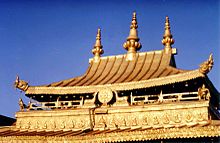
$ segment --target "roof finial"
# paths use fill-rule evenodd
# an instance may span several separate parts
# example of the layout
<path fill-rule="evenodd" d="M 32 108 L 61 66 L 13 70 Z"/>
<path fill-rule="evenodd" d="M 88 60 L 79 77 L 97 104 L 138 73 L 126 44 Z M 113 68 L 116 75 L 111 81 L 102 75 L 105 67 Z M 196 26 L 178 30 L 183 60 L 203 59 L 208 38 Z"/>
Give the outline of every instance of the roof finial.
<path fill-rule="evenodd" d="M 130 28 L 133 29 L 137 29 L 138 27 L 136 17 L 136 12 L 133 12 L 133 15 L 131 24 Z"/>
<path fill-rule="evenodd" d="M 92 52 L 94 55 L 94 60 L 97 61 L 100 59 L 100 55 L 104 53 L 104 52 L 102 48 L 103 47 L 101 43 L 101 30 L 102 29 L 98 28 L 96 39 L 96 40 L 93 50 L 92 48 Z"/>
<path fill-rule="evenodd" d="M 132 60 L 135 56 L 136 52 L 141 48 L 141 43 L 137 42 L 139 41 L 137 28 L 138 28 L 136 16 L 136 14 L 137 13 L 133 12 L 133 16 L 130 28 L 130 32 L 128 38 L 127 36 L 127 41 L 125 42 L 123 46 L 124 46 L 124 48 L 128 51 L 127 54 L 127 60 Z"/>
<path fill-rule="evenodd" d="M 170 29 L 169 17 L 167 15 L 166 17 L 165 26 L 165 30 L 164 35 L 162 40 L 162 44 L 165 46 L 165 50 L 168 51 L 172 48 L 171 45 L 174 44 L 174 39 L 172 39 L 172 35 Z"/>

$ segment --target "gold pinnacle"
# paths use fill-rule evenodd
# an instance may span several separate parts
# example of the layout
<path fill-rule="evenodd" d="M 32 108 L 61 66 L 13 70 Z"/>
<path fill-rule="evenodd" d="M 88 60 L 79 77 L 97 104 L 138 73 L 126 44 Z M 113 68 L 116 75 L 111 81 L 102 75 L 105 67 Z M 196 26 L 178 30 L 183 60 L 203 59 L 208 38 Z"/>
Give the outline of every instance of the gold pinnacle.
<path fill-rule="evenodd" d="M 128 51 L 127 55 L 127 59 L 130 60 L 132 60 L 134 58 L 135 54 L 139 49 L 140 51 L 141 45 L 142 44 L 137 41 L 139 41 L 137 28 L 138 28 L 136 16 L 136 15 L 135 11 L 133 14 L 132 21 L 131 23 L 129 37 L 128 35 L 127 40 L 124 44 L 123 47 Z"/>
<path fill-rule="evenodd" d="M 172 48 L 171 45 L 174 44 L 174 39 L 172 39 L 172 35 L 170 29 L 169 17 L 167 15 L 166 17 L 165 26 L 165 30 L 164 35 L 162 40 L 162 44 L 166 47 L 164 48 L 168 50 Z"/>
<path fill-rule="evenodd" d="M 103 47 L 101 43 L 101 30 L 102 29 L 98 28 L 96 39 L 96 41 L 93 49 L 92 50 L 93 55 L 94 53 L 94 57 L 95 61 L 99 60 L 101 54 L 105 53 L 104 52 L 102 48 Z"/>
<path fill-rule="evenodd" d="M 136 17 L 136 13 L 134 11 L 133 14 L 131 25 L 130 28 L 133 29 L 137 29 L 138 27 Z"/>

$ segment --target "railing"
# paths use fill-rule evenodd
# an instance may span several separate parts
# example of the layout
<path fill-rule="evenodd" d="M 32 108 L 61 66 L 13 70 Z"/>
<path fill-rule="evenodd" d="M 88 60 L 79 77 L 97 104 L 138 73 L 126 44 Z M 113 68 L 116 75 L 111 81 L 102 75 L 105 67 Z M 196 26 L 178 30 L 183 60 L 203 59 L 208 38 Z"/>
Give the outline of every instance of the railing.
<path fill-rule="evenodd" d="M 30 110 L 43 110 L 58 109 L 64 109 L 75 108 L 83 106 L 83 100 L 84 100 L 82 96 L 81 100 L 64 101 L 46 102 L 32 102 L 28 104 L 30 105 L 28 105 Z"/>
<path fill-rule="evenodd" d="M 130 97 L 131 101 L 131 105 L 142 104 L 155 103 L 174 102 L 179 101 L 194 100 L 198 100 L 200 99 L 200 95 L 199 97 L 198 92 L 192 92 L 176 93 L 162 94 L 162 92 L 158 95 L 146 95 L 136 96 L 132 95 L 132 92 Z"/>
<path fill-rule="evenodd" d="M 179 101 L 196 100 L 200 100 L 200 95 L 199 97 L 198 92 L 190 92 L 176 93 L 162 94 L 162 91 L 160 94 L 156 95 L 134 95 L 131 93 L 130 97 L 131 105 L 138 105 L 154 103 L 160 103 L 175 102 Z M 87 99 L 85 100 L 82 96 L 80 100 L 65 101 L 61 101 L 58 99 L 57 101 L 51 102 L 29 102 L 28 106 L 27 106 L 26 110 L 45 110 L 60 109 L 64 109 L 79 108 L 77 107 L 83 108 L 95 107 L 95 98 L 91 99 Z M 126 101 L 124 100 L 123 102 L 127 102 L 127 99 Z"/>

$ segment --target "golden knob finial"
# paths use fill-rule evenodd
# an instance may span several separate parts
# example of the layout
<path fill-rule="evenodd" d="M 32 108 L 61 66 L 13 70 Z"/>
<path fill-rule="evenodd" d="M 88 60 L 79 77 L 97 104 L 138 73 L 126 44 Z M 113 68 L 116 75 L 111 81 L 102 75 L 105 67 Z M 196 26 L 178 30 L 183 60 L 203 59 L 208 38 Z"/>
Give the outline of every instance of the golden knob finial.
<path fill-rule="evenodd" d="M 102 29 L 98 28 L 96 39 L 96 41 L 93 49 L 92 50 L 93 55 L 94 53 L 94 57 L 95 61 L 98 61 L 102 53 L 103 55 L 104 51 L 102 48 L 103 47 L 101 43 L 101 30 Z"/>
<path fill-rule="evenodd" d="M 172 48 L 171 45 L 174 44 L 174 39 L 172 39 L 172 35 L 170 29 L 169 17 L 167 16 L 166 15 L 165 27 L 165 31 L 163 36 L 162 43 L 165 47 L 165 50 L 168 50 Z"/>
<path fill-rule="evenodd" d="M 127 40 L 124 44 L 123 47 L 128 51 L 127 56 L 127 60 L 132 60 L 134 58 L 137 51 L 140 50 L 141 46 L 141 43 L 137 42 L 139 41 L 137 28 L 138 28 L 136 16 L 136 15 L 135 11 L 133 14 L 132 21 L 131 23 L 129 37 L 128 35 Z"/>

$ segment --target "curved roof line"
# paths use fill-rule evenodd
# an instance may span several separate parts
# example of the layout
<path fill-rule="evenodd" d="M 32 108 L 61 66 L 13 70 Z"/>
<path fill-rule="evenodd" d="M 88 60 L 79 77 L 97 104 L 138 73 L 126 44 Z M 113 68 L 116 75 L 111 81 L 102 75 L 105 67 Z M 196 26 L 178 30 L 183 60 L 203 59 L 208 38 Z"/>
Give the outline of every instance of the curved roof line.
<path fill-rule="evenodd" d="M 45 87 L 41 86 L 29 87 L 27 91 L 26 90 L 26 94 L 76 94 L 89 93 L 93 93 L 97 92 L 104 87 L 110 88 L 113 90 L 117 91 L 121 91 L 137 89 L 164 85 L 176 83 L 194 79 L 201 77 L 205 77 L 205 75 L 200 72 L 198 71 L 200 70 L 191 70 L 193 71 L 182 72 L 184 73 L 175 74 L 159 78 L 147 79 L 149 80 L 136 81 L 120 83 L 109 84 L 101 85 L 80 86 L 64 87 Z M 171 70 L 171 72 L 180 72 L 176 69 L 171 68 L 173 67 L 168 67 L 168 70 Z"/>

